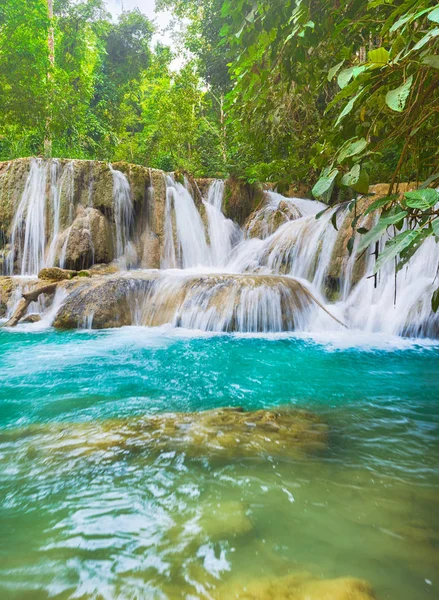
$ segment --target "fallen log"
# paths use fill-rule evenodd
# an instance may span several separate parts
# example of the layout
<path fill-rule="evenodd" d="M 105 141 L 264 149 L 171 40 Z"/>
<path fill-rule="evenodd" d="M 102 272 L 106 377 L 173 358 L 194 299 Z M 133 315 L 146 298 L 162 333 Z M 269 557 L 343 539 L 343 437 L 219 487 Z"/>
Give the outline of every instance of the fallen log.
<path fill-rule="evenodd" d="M 28 308 L 31 302 L 37 301 L 41 294 L 51 294 L 55 292 L 57 287 L 58 283 L 52 283 L 50 284 L 44 285 L 36 287 L 35 289 L 28 292 L 23 293 L 21 298 L 12 316 L 4 325 L 4 327 L 15 327 L 19 322 L 25 315 Z"/>

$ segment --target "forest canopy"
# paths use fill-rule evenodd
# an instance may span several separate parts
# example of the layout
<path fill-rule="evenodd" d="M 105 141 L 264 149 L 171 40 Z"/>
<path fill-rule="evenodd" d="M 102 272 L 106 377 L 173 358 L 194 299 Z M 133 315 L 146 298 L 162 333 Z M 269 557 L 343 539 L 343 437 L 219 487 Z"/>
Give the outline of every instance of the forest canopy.
<path fill-rule="evenodd" d="M 438 145 L 439 111 L 439 6 L 425 0 L 362 0 L 317 2 L 309 0 L 159 0 L 158 8 L 171 9 L 176 17 L 179 46 L 185 54 L 184 66 L 176 73 L 170 68 L 174 55 L 170 48 L 152 43 L 154 26 L 139 10 L 123 12 L 115 23 L 102 0 L 7 0 L 0 6 L 0 159 L 30 155 L 44 155 L 109 160 L 125 160 L 167 170 L 182 169 L 200 176 L 234 175 L 248 181 L 272 181 L 280 190 L 293 182 L 304 182 L 318 197 L 328 201 L 337 189 L 344 195 L 367 192 L 370 182 L 424 181 L 439 171 Z"/>

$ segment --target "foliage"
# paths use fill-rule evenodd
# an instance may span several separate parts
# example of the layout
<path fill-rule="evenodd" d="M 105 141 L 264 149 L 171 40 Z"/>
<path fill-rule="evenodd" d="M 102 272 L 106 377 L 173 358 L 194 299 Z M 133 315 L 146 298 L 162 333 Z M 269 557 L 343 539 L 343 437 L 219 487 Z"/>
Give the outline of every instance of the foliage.
<path fill-rule="evenodd" d="M 169 49 L 159 46 L 152 48 L 153 25 L 138 9 L 122 13 L 116 23 L 111 21 L 103 0 L 53 0 L 54 18 L 50 20 L 47 0 L 31 0 L 25 3 L 15 0 L 8 0 L 0 6 L 0 108 L 3 118 L 0 124 L 0 160 L 33 154 L 40 155 L 47 151 L 46 140 L 50 140 L 49 148 L 53 156 L 110 160 L 127 160 L 167 169 L 182 168 L 201 174 L 225 173 L 220 110 L 214 110 L 213 96 L 207 93 L 192 63 L 176 74 L 169 68 L 173 57 Z M 54 56 L 52 61 L 49 38 L 53 30 Z"/>

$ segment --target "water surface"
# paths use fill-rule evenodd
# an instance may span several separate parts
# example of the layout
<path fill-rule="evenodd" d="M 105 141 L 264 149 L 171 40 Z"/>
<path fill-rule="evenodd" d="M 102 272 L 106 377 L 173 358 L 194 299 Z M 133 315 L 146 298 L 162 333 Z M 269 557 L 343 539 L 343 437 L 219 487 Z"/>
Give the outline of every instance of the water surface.
<path fill-rule="evenodd" d="M 370 581 L 379 599 L 420 600 L 437 597 L 439 546 L 438 490 L 439 348 L 435 343 L 363 336 L 308 337 L 204 335 L 163 328 L 159 330 L 128 328 L 116 331 L 62 333 L 25 329 L 0 332 L 0 453 L 1 541 L 0 582 L 1 598 L 225 598 L 224 586 L 305 571 L 321 578 L 354 576 Z M 218 460 L 207 452 L 196 460 L 182 451 L 152 452 L 149 447 L 134 453 L 102 448 L 99 452 L 81 453 L 75 445 L 55 450 L 52 434 L 63 423 L 67 429 L 87 436 L 87 425 L 102 422 L 112 427 L 111 420 L 174 411 L 194 412 L 224 406 L 241 406 L 248 410 L 291 405 L 316 412 L 329 426 L 329 444 L 325 454 L 285 459 L 269 456 Z"/>

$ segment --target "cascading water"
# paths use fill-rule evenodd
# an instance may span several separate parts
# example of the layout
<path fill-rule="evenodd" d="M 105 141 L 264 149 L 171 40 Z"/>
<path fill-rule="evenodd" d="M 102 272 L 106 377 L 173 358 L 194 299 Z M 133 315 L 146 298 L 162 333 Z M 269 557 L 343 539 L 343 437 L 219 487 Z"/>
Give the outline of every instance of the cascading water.
<path fill-rule="evenodd" d="M 130 240 L 134 217 L 134 213 L 131 195 L 130 185 L 125 175 L 121 172 L 113 168 L 111 164 L 109 166 L 113 179 L 113 205 L 116 234 L 116 255 L 124 269 L 137 262 L 137 256 L 135 256 L 135 250 Z"/>
<path fill-rule="evenodd" d="M 222 211 L 222 207 L 224 195 L 224 181 L 216 180 L 210 186 L 207 199 L 204 203 L 208 220 L 208 230 L 210 245 L 211 264 L 215 267 L 224 267 L 227 263 L 233 248 L 242 239 L 242 234 L 239 227 L 229 219 L 225 217 Z"/>
<path fill-rule="evenodd" d="M 73 220 L 74 194 L 74 162 L 70 161 L 62 171 L 61 166 L 59 160 L 53 159 L 50 167 L 51 179 L 50 197 L 52 209 L 52 231 L 51 240 L 45 263 L 45 267 L 50 267 L 55 266 L 59 239 L 60 229 L 61 201 L 64 193 L 68 206 L 68 217 L 70 226 Z M 64 264 L 63 253 L 62 253 L 58 264 L 63 268 Z M 63 248 L 65 251 L 68 241 L 68 236 L 67 234 Z M 63 174 L 60 175 L 61 169 Z"/>
<path fill-rule="evenodd" d="M 10 242 L 10 250 L 7 260 L 7 274 L 13 275 L 16 263 L 18 272 L 22 275 L 31 275 L 37 273 L 44 265 L 44 259 L 46 236 L 46 190 L 47 166 L 45 162 L 39 159 L 32 159 L 29 173 L 22 196 L 14 217 Z"/>
<path fill-rule="evenodd" d="M 140 305 L 141 323 L 168 322 L 178 326 L 217 331 L 275 331 L 296 329 L 317 331 L 342 327 L 321 310 L 306 311 L 287 291 L 291 282 L 298 280 L 322 306 L 350 328 L 365 331 L 414 336 L 438 336 L 439 318 L 431 312 L 430 301 L 435 287 L 439 258 L 439 245 L 432 239 L 427 241 L 404 268 L 395 275 L 394 263 L 385 264 L 376 278 L 371 278 L 375 259 L 371 250 L 359 254 L 357 238 L 349 255 L 346 246 L 351 233 L 351 215 L 347 206 L 333 207 L 316 220 L 316 214 L 326 207 L 322 203 L 310 200 L 284 197 L 274 192 L 266 192 L 265 200 L 250 218 L 242 230 L 223 214 L 224 182 L 216 180 L 211 183 L 205 198 L 193 199 L 188 181 L 180 183 L 171 175 L 166 176 L 166 197 L 161 216 L 156 211 L 156 200 L 150 187 L 145 218 L 137 224 L 128 178 L 110 166 L 113 183 L 113 214 L 115 226 L 114 253 L 121 270 L 148 263 L 150 251 L 157 244 L 157 256 L 161 263 L 161 274 Z M 79 205 L 74 215 L 74 162 L 63 165 L 56 159 L 48 162 L 33 158 L 24 189 L 13 220 L 6 266 L 7 274 L 36 275 L 43 266 L 65 265 L 67 250 L 74 226 L 84 240 L 87 233 L 90 260 L 94 260 L 91 217 L 91 190 L 94 183 L 90 174 L 87 202 L 89 214 L 79 217 Z M 338 225 L 338 231 L 331 224 L 335 215 Z M 163 230 L 156 229 L 161 218 Z M 183 277 L 176 277 L 177 268 Z M 142 276 L 149 280 L 149 271 Z M 46 190 L 49 177 L 51 189 Z M 380 246 L 387 241 L 384 235 Z"/>
<path fill-rule="evenodd" d="M 205 267 L 224 268 L 233 248 L 242 237 L 241 229 L 223 214 L 222 207 L 224 192 L 224 182 L 216 179 L 210 186 L 207 198 L 202 204 L 207 217 L 207 227 L 189 191 L 187 182 L 183 185 L 179 183 L 171 176 L 166 176 L 167 194 L 165 221 L 165 236 L 162 268 L 174 268 L 178 266 L 184 269 L 188 268 Z"/>
<path fill-rule="evenodd" d="M 206 239 L 204 223 L 192 197 L 188 190 L 187 185 L 183 185 L 175 180 L 173 176 L 167 176 L 166 180 L 167 186 L 167 194 L 165 224 L 165 231 L 164 254 L 162 264 L 164 268 L 170 268 L 178 266 L 184 269 L 211 265 L 209 248 Z M 175 235 L 174 228 L 173 215 L 175 215 Z"/>

